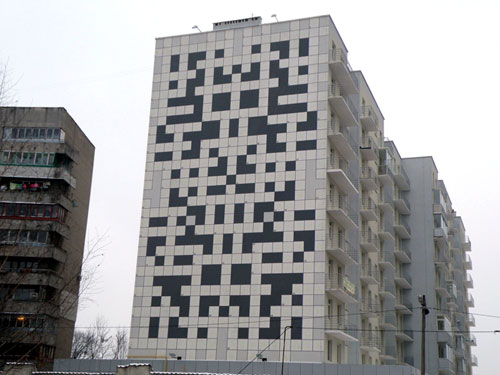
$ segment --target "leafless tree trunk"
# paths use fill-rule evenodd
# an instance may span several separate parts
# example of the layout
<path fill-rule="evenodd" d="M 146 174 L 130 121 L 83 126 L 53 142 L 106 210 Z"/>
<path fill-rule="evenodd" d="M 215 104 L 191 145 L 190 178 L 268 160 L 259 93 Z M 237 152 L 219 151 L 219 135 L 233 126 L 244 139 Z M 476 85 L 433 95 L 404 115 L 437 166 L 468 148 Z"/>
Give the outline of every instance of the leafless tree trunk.
<path fill-rule="evenodd" d="M 84 330 L 76 330 L 73 339 L 73 344 L 71 358 L 80 359 L 100 359 L 107 358 L 114 352 L 113 343 L 113 339 L 105 319 L 101 317 L 97 317 L 91 328 Z"/>
<path fill-rule="evenodd" d="M 125 328 L 121 327 L 116 330 L 114 338 L 113 357 L 115 359 L 125 359 L 127 355 L 128 347 L 128 330 Z"/>

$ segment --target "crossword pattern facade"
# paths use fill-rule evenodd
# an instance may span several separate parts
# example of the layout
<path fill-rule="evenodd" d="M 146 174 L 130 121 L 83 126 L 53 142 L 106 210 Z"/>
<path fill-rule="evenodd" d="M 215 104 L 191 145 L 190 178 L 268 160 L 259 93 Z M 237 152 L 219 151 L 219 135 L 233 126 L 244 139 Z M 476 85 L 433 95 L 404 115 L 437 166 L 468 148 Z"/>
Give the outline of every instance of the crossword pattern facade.
<path fill-rule="evenodd" d="M 286 361 L 377 364 L 419 363 L 414 332 L 418 315 L 412 312 L 416 295 L 426 293 L 435 304 L 428 321 L 447 332 L 428 334 L 429 346 L 434 353 L 432 370 L 446 370 L 439 356 L 456 350 L 447 343 L 456 340 L 450 327 L 455 313 L 468 314 L 467 304 L 460 297 L 468 288 L 461 280 L 465 265 L 465 229 L 457 223 L 456 238 L 444 237 L 434 230 L 443 222 L 452 227 L 457 221 L 449 201 L 442 204 L 445 219 L 438 219 L 433 209 L 436 202 L 420 202 L 420 190 L 433 197 L 448 196 L 435 171 L 426 185 L 416 181 L 424 165 L 401 158 L 392 141 L 384 141 L 383 116 L 362 74 L 348 65 L 346 48 L 329 16 L 260 25 L 260 18 L 216 23 L 212 32 L 157 39 L 141 227 L 129 354 L 135 357 L 179 357 L 190 360 L 247 361 L 266 348 L 264 357 L 270 361 L 281 361 L 281 340 L 276 340 L 288 328 Z M 434 279 L 411 281 L 420 271 L 412 261 L 411 252 L 445 254 L 455 247 L 456 268 L 437 267 Z M 450 367 L 471 373 L 470 344 L 462 350 L 462 360 L 447 355 Z M 457 303 L 446 310 L 448 296 L 454 289 Z M 413 236 L 426 236 L 426 242 L 412 241 Z M 432 261 L 428 272 L 435 272 Z"/>
<path fill-rule="evenodd" d="M 291 336 L 294 350 L 313 353 L 323 341 L 323 337 L 315 343 L 312 320 L 303 320 L 304 316 L 325 315 L 316 308 L 315 295 L 323 297 L 325 291 L 315 288 L 315 280 L 324 273 L 315 260 L 318 236 L 324 235 L 324 217 L 319 217 L 318 194 L 325 195 L 326 159 L 326 110 L 318 111 L 318 99 L 327 95 L 327 88 L 317 83 L 326 80 L 328 72 L 319 73 L 320 60 L 328 58 L 328 48 L 320 55 L 319 44 L 329 38 L 329 25 L 321 26 L 318 19 L 303 21 L 297 30 L 271 34 L 269 26 L 163 39 L 158 39 L 149 149 L 146 178 L 144 219 L 138 270 L 144 294 L 136 297 L 135 308 L 149 309 L 148 318 L 137 320 L 143 345 L 147 348 L 163 340 L 168 348 L 176 339 L 175 349 L 185 347 L 187 357 L 216 359 L 218 350 L 227 353 L 227 359 L 247 359 L 249 346 L 253 343 L 255 349 L 279 336 L 285 326 L 292 325 Z M 325 171 L 312 178 L 306 167 L 322 158 Z M 235 343 L 216 347 L 221 340 Z"/>

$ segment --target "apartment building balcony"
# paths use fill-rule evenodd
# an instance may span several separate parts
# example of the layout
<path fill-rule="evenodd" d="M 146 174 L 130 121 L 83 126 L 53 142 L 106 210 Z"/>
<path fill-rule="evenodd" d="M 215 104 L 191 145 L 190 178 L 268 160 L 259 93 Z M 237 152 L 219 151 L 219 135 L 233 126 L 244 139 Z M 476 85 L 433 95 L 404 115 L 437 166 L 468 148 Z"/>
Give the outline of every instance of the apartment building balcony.
<path fill-rule="evenodd" d="M 387 345 L 382 345 L 382 350 L 380 354 L 380 359 L 384 361 L 384 364 L 389 364 L 386 362 L 391 362 L 396 360 L 397 355 L 395 346 Z"/>
<path fill-rule="evenodd" d="M 332 235 L 326 238 L 326 253 L 333 257 L 341 263 L 345 265 L 352 265 L 357 264 L 358 255 L 356 250 L 342 237 Z"/>
<path fill-rule="evenodd" d="M 366 284 L 371 285 L 377 285 L 379 282 L 380 277 L 379 274 L 378 270 L 374 265 L 368 264 L 361 264 L 361 267 L 360 280 Z"/>
<path fill-rule="evenodd" d="M 379 248 L 379 243 L 378 236 L 372 232 L 368 230 L 361 231 L 360 245 L 363 250 L 369 253 L 372 252 L 377 252 Z"/>
<path fill-rule="evenodd" d="M 451 296 L 447 298 L 447 305 L 450 310 L 453 310 L 458 308 L 458 301 L 456 296 L 452 294 L 451 295 Z"/>
<path fill-rule="evenodd" d="M 435 252 L 434 262 L 437 269 L 438 269 L 444 272 L 447 272 L 448 270 L 450 259 L 449 254 L 449 250 L 447 249 L 443 249 Z"/>
<path fill-rule="evenodd" d="M 376 131 L 378 128 L 378 121 L 375 110 L 374 109 L 371 105 L 363 105 L 362 107 L 361 105 L 360 116 L 360 122 L 362 126 L 365 131 Z"/>
<path fill-rule="evenodd" d="M 377 181 L 377 175 L 374 169 L 368 165 L 364 165 L 361 169 L 360 182 L 363 189 L 367 191 L 371 191 L 376 190 L 378 186 Z"/>
<path fill-rule="evenodd" d="M 399 262 L 404 263 L 411 263 L 411 251 L 410 251 L 408 246 L 406 243 L 400 244 L 401 243 L 396 243 L 395 245 L 394 254 L 396 258 Z"/>
<path fill-rule="evenodd" d="M 3 269 L 0 272 L 0 284 L 9 285 L 24 285 L 47 286 L 58 289 L 62 286 L 62 277 L 56 272 L 49 269 Z"/>
<path fill-rule="evenodd" d="M 454 375 L 455 375 L 454 368 L 454 363 L 455 362 L 450 359 L 446 358 L 438 358 L 438 366 L 439 374 Z"/>
<path fill-rule="evenodd" d="M 394 242 L 393 228 L 392 225 L 387 224 L 387 222 L 382 220 L 379 224 L 379 230 L 378 234 L 379 238 L 380 238 L 385 241 L 389 241 Z"/>
<path fill-rule="evenodd" d="M 367 196 L 363 196 L 361 202 L 360 215 L 367 221 L 377 221 L 378 219 L 377 211 L 377 207 L 375 203 L 371 198 Z"/>
<path fill-rule="evenodd" d="M 389 331 L 395 331 L 397 327 L 397 324 L 395 314 L 393 311 L 385 311 L 383 309 L 379 315 L 380 316 L 379 325 L 381 329 Z"/>
<path fill-rule="evenodd" d="M 327 133 L 331 144 L 344 158 L 346 160 L 353 160 L 357 159 L 357 154 L 355 151 L 357 145 L 353 137 L 349 133 L 348 129 L 341 126 L 337 123 L 333 121 L 329 121 Z"/>
<path fill-rule="evenodd" d="M 413 331 L 404 329 L 401 327 L 397 327 L 396 331 L 395 332 L 395 337 L 400 340 L 406 342 L 413 342 L 413 340 L 414 334 L 413 336 Z"/>
<path fill-rule="evenodd" d="M 468 288 L 473 288 L 473 280 L 471 275 L 467 272 L 464 281 L 464 286 Z"/>
<path fill-rule="evenodd" d="M 475 327 L 476 325 L 475 318 L 473 314 L 470 313 L 466 315 L 466 319 L 465 321 L 468 327 Z"/>
<path fill-rule="evenodd" d="M 386 250 L 388 251 L 382 251 L 379 255 L 379 267 L 386 269 L 392 268 L 394 271 L 395 267 L 395 259 L 394 252 L 390 251 Z"/>
<path fill-rule="evenodd" d="M 472 270 L 472 262 L 469 254 L 465 254 L 465 260 L 464 265 L 466 270 Z"/>
<path fill-rule="evenodd" d="M 354 329 L 348 323 L 348 316 L 337 316 L 333 317 L 326 317 L 324 322 L 325 326 L 325 334 L 330 337 L 340 341 L 347 342 L 357 342 L 358 340 L 355 336 Z"/>
<path fill-rule="evenodd" d="M 339 84 L 330 85 L 328 98 L 329 102 L 335 113 L 340 119 L 343 126 L 348 127 L 354 126 L 358 126 L 358 111 L 355 104 L 351 98 L 345 93 Z"/>
<path fill-rule="evenodd" d="M 410 239 L 411 237 L 411 231 L 410 227 L 406 221 L 405 219 L 401 218 L 401 216 L 399 215 L 395 215 L 394 222 L 394 228 L 395 234 L 396 234 L 402 239 Z"/>
<path fill-rule="evenodd" d="M 401 190 L 408 190 L 410 189 L 410 185 L 409 178 L 402 166 L 398 165 L 395 169 L 394 178 L 394 180 Z"/>
<path fill-rule="evenodd" d="M 383 185 L 385 185 L 393 183 L 394 179 L 394 173 L 391 165 L 386 164 L 382 164 L 384 165 L 379 165 L 378 170 L 378 177 L 380 181 Z"/>
<path fill-rule="evenodd" d="M 465 252 L 466 251 L 471 251 L 471 242 L 468 236 L 464 239 L 466 240 L 462 243 L 462 246 Z"/>
<path fill-rule="evenodd" d="M 376 333 L 372 332 L 363 332 L 361 333 L 360 342 L 360 350 L 366 352 L 380 352 L 381 350 L 381 342 L 380 335 Z"/>
<path fill-rule="evenodd" d="M 18 219 L 0 220 L 0 230 L 4 229 L 7 230 L 17 229 L 17 228 L 25 230 L 35 230 L 42 231 L 55 232 L 66 238 L 68 238 L 70 231 L 69 227 L 65 224 L 60 223 L 56 221 L 48 220 L 34 220 L 23 218 Z"/>
<path fill-rule="evenodd" d="M 411 213 L 410 208 L 410 204 L 408 199 L 406 195 L 400 192 L 398 192 L 395 197 L 394 200 L 394 205 L 401 214 L 406 215 L 410 214 Z"/>
<path fill-rule="evenodd" d="M 60 263 L 65 262 L 67 257 L 67 252 L 60 248 L 53 245 L 41 246 L 34 245 L 28 243 L 24 244 L 12 242 L 13 243 L 4 242 L 0 242 L 0 257 L 8 257 L 13 255 L 13 252 L 15 252 L 16 257 L 27 257 L 39 259 L 53 259 Z"/>
<path fill-rule="evenodd" d="M 411 278 L 409 275 L 406 275 L 400 271 L 397 271 L 395 275 L 395 276 L 394 280 L 397 285 L 403 289 L 411 289 L 411 283 L 412 285 Z"/>
<path fill-rule="evenodd" d="M 360 311 L 361 314 L 369 318 L 378 316 L 379 313 L 380 315 L 380 305 L 375 298 L 370 299 L 366 297 L 361 299 L 359 307 Z"/>
<path fill-rule="evenodd" d="M 467 345 L 472 346 L 477 346 L 477 341 L 476 336 L 472 334 L 468 334 L 466 339 L 465 341 Z"/>
<path fill-rule="evenodd" d="M 325 291 L 330 295 L 345 303 L 356 303 L 356 287 L 354 283 L 345 275 L 332 275 L 331 277 L 328 275 L 324 275 L 326 276 L 325 287 Z"/>
<path fill-rule="evenodd" d="M 13 165 L 1 164 L 0 167 L 0 175 L 7 178 L 30 179 L 62 180 L 72 187 L 76 189 L 76 179 L 73 177 L 68 169 L 64 167 L 50 166 Z"/>
<path fill-rule="evenodd" d="M 467 295 L 465 302 L 467 307 L 471 308 L 475 306 L 474 299 L 471 293 L 467 293 L 466 295 Z"/>
<path fill-rule="evenodd" d="M 338 194 L 331 198 L 327 200 L 326 210 L 328 215 L 345 229 L 347 230 L 356 228 L 357 226 L 353 219 L 349 215 L 348 196 L 339 196 Z"/>
<path fill-rule="evenodd" d="M 472 354 L 471 355 L 471 366 L 478 366 L 478 360 L 476 355 Z"/>
<path fill-rule="evenodd" d="M 413 313 L 413 304 L 406 298 L 397 297 L 395 303 L 395 310 L 402 314 L 408 315 Z"/>
<path fill-rule="evenodd" d="M 387 299 L 389 298 L 394 299 L 396 295 L 395 288 L 395 282 L 387 278 L 384 278 L 379 289 L 379 294 L 381 298 Z"/>
<path fill-rule="evenodd" d="M 442 297 L 449 298 L 450 296 L 448 284 L 448 281 L 443 277 L 436 279 L 436 284 L 435 289 L 436 287 L 436 293 L 442 296 Z"/>
<path fill-rule="evenodd" d="M 378 152 L 378 147 L 379 149 L 376 139 L 371 135 L 363 135 L 361 139 L 360 152 L 361 155 L 364 160 L 378 160 L 379 157 Z"/>
<path fill-rule="evenodd" d="M 348 62 L 347 53 L 344 49 L 340 48 L 335 48 L 330 50 L 329 61 L 329 65 L 335 79 L 340 83 L 347 94 L 355 94 L 359 92 L 358 87 L 359 83 L 355 75 L 351 73 L 351 68 Z"/>
<path fill-rule="evenodd" d="M 393 200 L 391 196 L 393 194 L 388 194 L 388 191 L 386 192 L 387 189 L 383 189 L 381 195 L 380 193 L 378 205 L 380 211 L 384 213 L 386 215 L 393 215 L 394 211 Z"/>
<path fill-rule="evenodd" d="M 346 194 L 357 194 L 358 191 L 353 183 L 352 177 L 348 167 L 347 163 L 339 159 L 329 158 L 329 162 L 327 168 L 327 174 L 331 182 L 332 182 Z"/>

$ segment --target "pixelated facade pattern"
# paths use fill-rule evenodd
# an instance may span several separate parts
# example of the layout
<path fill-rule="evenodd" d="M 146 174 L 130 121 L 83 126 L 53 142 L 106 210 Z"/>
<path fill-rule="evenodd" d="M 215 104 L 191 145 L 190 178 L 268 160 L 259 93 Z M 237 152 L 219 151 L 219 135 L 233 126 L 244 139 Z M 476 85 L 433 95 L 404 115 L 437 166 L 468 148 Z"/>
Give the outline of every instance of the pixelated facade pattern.
<path fill-rule="evenodd" d="M 317 194 L 325 194 L 315 186 L 324 186 L 325 170 L 318 180 L 306 181 L 307 160 L 315 162 L 323 156 L 317 150 L 326 148 L 326 141 L 319 142 L 318 115 L 317 98 L 327 93 L 318 91 L 319 41 L 321 31 L 328 38 L 329 27 L 321 28 L 317 19 L 316 24 L 291 34 L 263 34 L 262 28 L 229 30 L 203 35 L 204 42 L 194 43 L 192 36 L 158 39 L 149 150 L 146 175 L 145 200 L 137 282 L 140 292 L 134 304 L 135 316 L 140 315 L 138 347 L 165 347 L 186 348 L 186 357 L 215 359 L 223 354 L 228 359 L 246 359 L 249 346 L 259 347 L 278 337 L 285 326 L 292 325 L 293 350 L 313 352 L 323 343 L 322 331 L 320 342 L 313 342 L 312 320 L 304 321 L 303 316 L 323 315 L 323 308 L 314 310 L 314 295 L 325 295 L 323 290 L 316 287 L 315 251 L 318 235 L 324 232 L 324 217 L 317 222 Z"/>

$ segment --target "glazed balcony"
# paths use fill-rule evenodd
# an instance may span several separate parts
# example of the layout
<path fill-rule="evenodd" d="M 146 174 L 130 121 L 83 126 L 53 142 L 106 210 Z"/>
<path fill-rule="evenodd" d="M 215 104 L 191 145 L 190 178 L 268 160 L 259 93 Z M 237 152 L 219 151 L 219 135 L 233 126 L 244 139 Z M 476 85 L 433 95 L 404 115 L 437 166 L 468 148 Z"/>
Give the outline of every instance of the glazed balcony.
<path fill-rule="evenodd" d="M 477 340 L 475 336 L 476 335 L 470 334 L 467 336 L 466 343 L 470 346 L 477 346 Z"/>
<path fill-rule="evenodd" d="M 39 259 L 53 259 L 61 263 L 65 263 L 67 256 L 67 252 L 64 250 L 53 245 L 42 246 L 38 246 L 30 244 L 10 243 L 0 243 L 0 256 L 12 256 L 14 250 L 16 257 L 27 257 Z"/>
<path fill-rule="evenodd" d="M 61 288 L 62 282 L 61 276 L 55 271 L 48 269 L 2 269 L 0 272 L 0 284 L 11 285 L 21 285 L 48 286 L 57 289 Z"/>
<path fill-rule="evenodd" d="M 76 180 L 65 167 L 49 166 L 14 165 L 8 165 L 2 164 L 0 167 L 0 175 L 3 177 L 18 178 L 52 180 L 61 180 L 76 189 Z"/>
<path fill-rule="evenodd" d="M 353 303 L 357 302 L 356 297 L 356 287 L 354 283 L 345 275 L 328 275 L 327 273 L 325 283 L 325 291 L 332 296 L 345 303 Z"/>
<path fill-rule="evenodd" d="M 478 366 L 478 360 L 476 355 L 472 354 L 471 355 L 471 366 Z"/>
<path fill-rule="evenodd" d="M 349 213 L 348 197 L 347 196 L 335 194 L 335 196 L 327 200 L 326 210 L 329 216 L 338 223 L 346 230 L 357 228 L 357 225 L 350 216 Z"/>
<path fill-rule="evenodd" d="M 358 112 L 356 106 L 354 102 L 344 91 L 339 84 L 333 84 L 335 85 L 330 85 L 328 98 L 329 102 L 335 113 L 340 119 L 343 126 L 348 127 L 354 126 L 358 126 Z"/>
<path fill-rule="evenodd" d="M 329 65 L 335 79 L 340 83 L 347 94 L 355 94 L 359 92 L 358 87 L 359 83 L 355 75 L 351 73 L 351 68 L 348 62 L 347 53 L 344 49 L 340 48 L 335 48 L 330 50 L 329 61 Z"/>
<path fill-rule="evenodd" d="M 329 121 L 327 133 L 331 144 L 343 157 L 346 160 L 353 160 L 357 159 L 357 155 L 356 151 L 357 145 L 354 139 L 350 134 L 347 128 L 344 128 L 334 121 Z"/>

